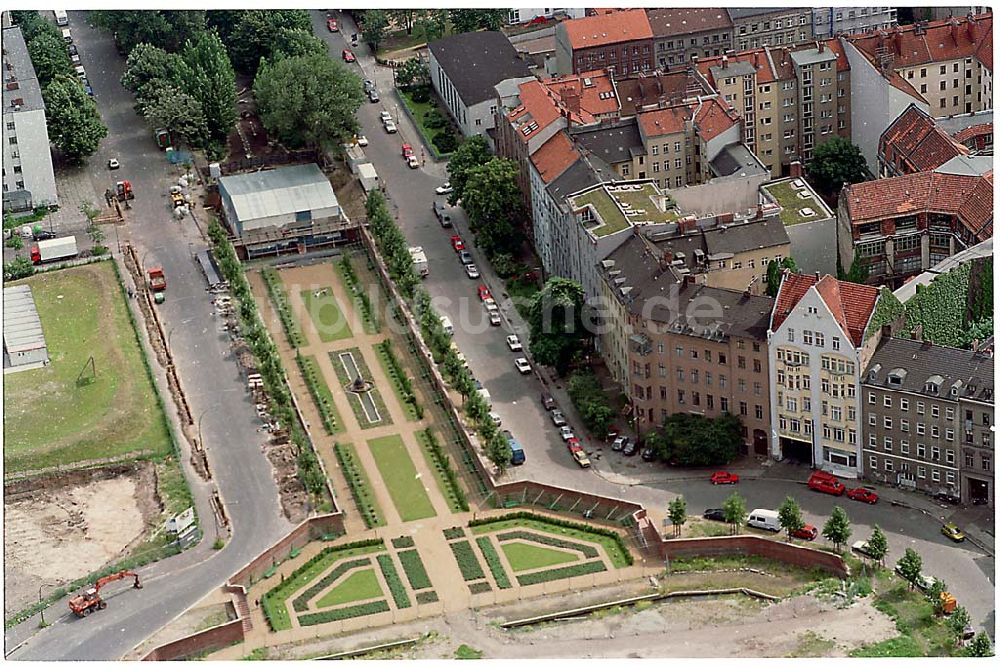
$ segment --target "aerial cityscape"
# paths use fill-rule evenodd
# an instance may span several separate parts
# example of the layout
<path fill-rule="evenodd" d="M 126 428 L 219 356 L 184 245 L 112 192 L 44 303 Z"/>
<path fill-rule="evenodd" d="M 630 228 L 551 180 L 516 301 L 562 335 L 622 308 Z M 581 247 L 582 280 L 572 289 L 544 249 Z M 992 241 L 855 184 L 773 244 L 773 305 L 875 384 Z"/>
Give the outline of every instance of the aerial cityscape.
<path fill-rule="evenodd" d="M 23 662 L 145 660 L 989 657 L 995 655 L 995 586 L 992 8 L 988 7 L 687 7 L 658 8 L 64 9 L 2 11 L 4 658 Z"/>

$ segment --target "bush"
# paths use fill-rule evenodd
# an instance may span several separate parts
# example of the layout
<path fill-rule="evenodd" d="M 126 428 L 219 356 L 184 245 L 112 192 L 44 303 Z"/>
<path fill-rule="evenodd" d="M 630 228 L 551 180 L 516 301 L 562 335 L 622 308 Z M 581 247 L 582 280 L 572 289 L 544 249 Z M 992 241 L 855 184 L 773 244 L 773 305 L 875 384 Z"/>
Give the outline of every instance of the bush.
<path fill-rule="evenodd" d="M 402 536 L 391 540 L 391 542 L 394 548 L 399 549 L 413 548 L 415 545 L 412 537 L 408 536 Z"/>
<path fill-rule="evenodd" d="M 537 584 L 599 572 L 606 571 L 604 563 L 596 560 L 595 562 L 588 562 L 561 568 L 545 570 L 517 576 L 517 580 L 520 585 L 525 586 Z"/>
<path fill-rule="evenodd" d="M 382 599 L 378 601 L 337 609 L 305 615 L 300 615 L 298 619 L 300 626 L 312 626 L 318 624 L 376 614 L 382 612 L 386 612 L 390 610 L 388 603 Z"/>
<path fill-rule="evenodd" d="M 482 579 L 486 577 L 475 555 L 475 553 L 468 541 L 458 541 L 449 543 L 458 565 L 464 581 L 472 581 Z"/>
<path fill-rule="evenodd" d="M 431 587 L 431 582 L 427 574 L 417 550 L 406 550 L 404 551 L 396 552 L 411 587 L 415 591 Z"/>
<path fill-rule="evenodd" d="M 403 583 L 398 574 L 391 558 L 388 554 L 382 554 L 377 556 L 377 561 L 390 590 L 397 608 L 402 609 L 411 607 L 411 603 Z"/>
<path fill-rule="evenodd" d="M 446 129 L 435 134 L 432 139 L 433 144 L 441 154 L 448 154 L 456 150 L 459 144 L 458 140 L 452 130 Z"/>
<path fill-rule="evenodd" d="M 488 536 L 483 536 L 476 539 L 478 545 L 490 569 L 494 579 L 500 589 L 507 589 L 512 587 L 501 560 Z"/>

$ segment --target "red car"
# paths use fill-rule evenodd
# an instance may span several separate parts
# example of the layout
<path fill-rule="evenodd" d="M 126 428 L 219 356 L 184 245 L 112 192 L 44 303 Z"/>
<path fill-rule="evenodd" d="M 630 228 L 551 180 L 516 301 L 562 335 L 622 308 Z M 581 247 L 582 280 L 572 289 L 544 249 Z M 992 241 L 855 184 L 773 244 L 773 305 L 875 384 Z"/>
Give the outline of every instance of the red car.
<path fill-rule="evenodd" d="M 479 285 L 477 289 L 480 300 L 484 301 L 489 298 L 492 298 L 491 294 L 488 288 L 484 285 Z"/>
<path fill-rule="evenodd" d="M 843 495 L 846 491 L 846 486 L 840 482 L 830 473 L 819 470 L 812 473 L 807 484 L 810 489 L 837 496 Z"/>
<path fill-rule="evenodd" d="M 864 502 L 873 505 L 878 502 L 878 495 L 873 491 L 864 487 L 856 487 L 847 492 L 847 497 L 852 500 Z"/>
<path fill-rule="evenodd" d="M 338 32 L 339 28 L 336 19 L 328 18 L 327 23 L 328 30 L 331 32 Z"/>
<path fill-rule="evenodd" d="M 450 239 L 452 247 L 457 253 L 465 249 L 464 243 L 459 235 L 453 235 Z"/>
<path fill-rule="evenodd" d="M 806 524 L 799 529 L 792 532 L 791 536 L 797 538 L 812 541 L 817 537 L 818 531 L 816 527 L 810 524 Z"/>
<path fill-rule="evenodd" d="M 355 57 L 351 50 L 345 48 L 342 52 L 342 57 L 345 62 L 350 63 L 355 62 Z"/>
<path fill-rule="evenodd" d="M 734 484 L 739 483 L 739 476 L 736 474 L 723 471 L 719 471 L 711 474 L 710 480 L 713 485 L 726 484 Z"/>

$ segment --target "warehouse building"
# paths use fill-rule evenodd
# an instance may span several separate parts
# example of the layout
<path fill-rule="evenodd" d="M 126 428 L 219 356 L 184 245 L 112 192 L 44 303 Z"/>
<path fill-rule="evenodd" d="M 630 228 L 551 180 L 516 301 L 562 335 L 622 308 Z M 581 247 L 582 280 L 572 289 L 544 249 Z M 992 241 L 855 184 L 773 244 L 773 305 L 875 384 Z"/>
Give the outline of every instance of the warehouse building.
<path fill-rule="evenodd" d="M 30 288 L 27 284 L 3 288 L 3 344 L 4 350 L 3 367 L 5 373 L 36 368 L 48 363 L 49 359 L 40 319 L 33 298 Z"/>

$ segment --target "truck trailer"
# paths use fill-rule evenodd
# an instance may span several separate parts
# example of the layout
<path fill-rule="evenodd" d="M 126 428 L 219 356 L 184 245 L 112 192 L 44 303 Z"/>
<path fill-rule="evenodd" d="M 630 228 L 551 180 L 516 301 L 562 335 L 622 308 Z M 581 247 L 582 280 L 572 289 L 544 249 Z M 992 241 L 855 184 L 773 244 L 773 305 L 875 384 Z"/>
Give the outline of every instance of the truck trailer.
<path fill-rule="evenodd" d="M 78 254 L 75 236 L 63 237 L 40 241 L 31 247 L 30 256 L 32 263 L 37 264 L 73 257 Z"/>
<path fill-rule="evenodd" d="M 414 268 L 418 275 L 425 277 L 429 274 L 429 270 L 427 258 L 421 246 L 417 246 L 408 248 L 413 261 Z"/>

